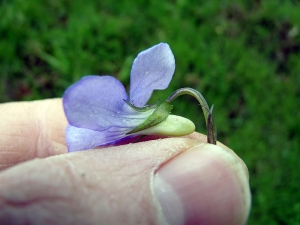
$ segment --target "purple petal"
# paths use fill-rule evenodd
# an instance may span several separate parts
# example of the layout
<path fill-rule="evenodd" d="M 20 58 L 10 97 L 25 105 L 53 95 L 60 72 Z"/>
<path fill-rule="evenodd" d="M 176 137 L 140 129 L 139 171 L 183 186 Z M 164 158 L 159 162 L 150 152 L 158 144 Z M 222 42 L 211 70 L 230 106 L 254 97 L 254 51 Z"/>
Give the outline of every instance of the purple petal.
<path fill-rule="evenodd" d="M 122 128 L 123 129 L 115 128 L 111 128 L 107 130 L 103 131 L 95 131 L 87 129 L 74 127 L 69 125 L 66 130 L 66 139 L 68 147 L 68 151 L 71 152 L 83 150 L 92 149 L 99 146 L 104 145 L 111 143 L 113 143 L 126 137 L 126 133 L 131 130 L 130 129 Z"/>
<path fill-rule="evenodd" d="M 134 105 L 139 106 L 144 106 L 152 95 L 153 90 L 162 90 L 167 88 L 172 78 L 173 74 L 175 70 L 175 60 L 172 52 L 168 44 L 160 43 L 140 53 L 134 61 L 132 66 L 130 83 L 130 100 Z"/>
<path fill-rule="evenodd" d="M 86 76 L 68 88 L 63 97 L 63 104 L 66 116 L 69 122 L 69 124 L 76 127 L 99 131 L 105 130 L 111 127 L 134 127 L 143 122 L 149 113 L 138 113 L 130 108 L 122 99 L 127 99 L 127 95 L 123 85 L 116 79 L 110 76 Z"/>

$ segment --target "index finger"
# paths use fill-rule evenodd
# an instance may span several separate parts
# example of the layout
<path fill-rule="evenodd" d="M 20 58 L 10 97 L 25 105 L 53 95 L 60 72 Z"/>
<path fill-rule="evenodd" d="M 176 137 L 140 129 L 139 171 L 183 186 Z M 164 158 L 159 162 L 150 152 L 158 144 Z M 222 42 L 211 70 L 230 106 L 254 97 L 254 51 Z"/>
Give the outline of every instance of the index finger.
<path fill-rule="evenodd" d="M 48 156 L 66 153 L 67 149 L 65 141 L 65 129 L 68 124 L 63 111 L 61 99 L 48 99 L 50 100 L 45 100 L 29 102 L 17 102 L 1 104 L 0 107 L 0 116 L 1 120 L 0 127 L 0 170 L 7 168 L 21 162 L 38 157 L 39 158 L 43 158 Z"/>
<path fill-rule="evenodd" d="M 62 100 L 57 98 L 58 99 L 52 99 L 27 102 L 17 102 L 0 104 L 0 116 L 1 120 L 0 127 L 0 170 L 7 168 L 22 162 L 37 158 L 44 158 L 50 156 L 61 154 L 67 152 L 67 148 L 65 140 L 65 130 L 68 123 L 63 110 L 62 104 Z M 185 137 L 187 138 L 197 140 L 202 142 L 206 142 L 206 136 L 195 132 L 192 134 Z M 154 140 L 167 137 L 151 135 L 144 138 L 140 141 Z M 217 145 L 218 145 L 226 149 L 229 149 L 218 141 Z M 128 143 L 126 141 L 121 143 L 122 144 Z"/>

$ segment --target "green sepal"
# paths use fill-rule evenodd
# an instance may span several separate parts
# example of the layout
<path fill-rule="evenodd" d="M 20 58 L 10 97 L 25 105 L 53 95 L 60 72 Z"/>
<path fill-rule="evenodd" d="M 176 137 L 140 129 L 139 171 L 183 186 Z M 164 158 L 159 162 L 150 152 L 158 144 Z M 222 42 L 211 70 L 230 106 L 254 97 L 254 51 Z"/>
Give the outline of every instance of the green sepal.
<path fill-rule="evenodd" d="M 173 107 L 169 102 L 165 101 L 162 102 L 156 105 L 156 107 L 152 114 L 141 124 L 126 134 L 131 134 L 136 133 L 140 131 L 144 130 L 157 125 L 166 119 L 170 113 L 173 108 Z M 141 108 L 131 105 L 133 104 L 129 103 L 130 106 L 134 106 L 132 108 L 137 111 L 141 109 L 145 111 L 142 111 L 142 112 L 150 110 L 150 109 L 145 110 L 144 107 L 139 107 Z"/>
<path fill-rule="evenodd" d="M 140 107 L 135 106 L 131 103 L 128 101 L 124 99 L 123 99 L 131 108 L 138 112 L 145 112 L 150 110 L 153 109 L 157 108 L 158 106 L 164 102 L 163 100 L 159 100 L 153 104 L 152 105 L 148 105 Z"/>

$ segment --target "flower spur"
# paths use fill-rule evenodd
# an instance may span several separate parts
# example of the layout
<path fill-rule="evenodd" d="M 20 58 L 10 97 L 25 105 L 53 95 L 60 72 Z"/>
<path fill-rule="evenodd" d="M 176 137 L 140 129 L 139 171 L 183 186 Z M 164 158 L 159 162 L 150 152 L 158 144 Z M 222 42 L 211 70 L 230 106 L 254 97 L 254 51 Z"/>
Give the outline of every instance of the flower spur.
<path fill-rule="evenodd" d="M 65 113 L 69 123 L 66 130 L 66 139 L 69 152 L 90 149 L 100 146 L 112 144 L 130 137 L 147 134 L 160 134 L 172 136 L 180 136 L 189 134 L 193 132 L 195 128 L 194 124 L 189 120 L 179 116 L 169 115 L 172 108 L 169 101 L 163 101 L 151 106 L 144 106 L 150 98 L 154 90 L 162 90 L 168 87 L 175 70 L 175 60 L 171 50 L 168 45 L 164 43 L 160 43 L 140 53 L 134 61 L 132 67 L 130 78 L 130 89 L 128 97 L 124 87 L 117 79 L 111 76 L 86 76 L 68 88 L 64 94 L 63 99 L 63 105 Z"/>

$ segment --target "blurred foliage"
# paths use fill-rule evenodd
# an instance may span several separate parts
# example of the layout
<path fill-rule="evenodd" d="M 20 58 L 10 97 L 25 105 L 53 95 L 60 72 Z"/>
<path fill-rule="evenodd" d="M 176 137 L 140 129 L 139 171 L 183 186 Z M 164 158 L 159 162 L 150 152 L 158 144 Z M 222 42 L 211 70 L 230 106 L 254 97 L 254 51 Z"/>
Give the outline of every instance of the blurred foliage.
<path fill-rule="evenodd" d="M 111 74 L 118 78 L 128 87 L 131 64 L 138 52 L 160 42 L 168 42 L 175 56 L 176 62 L 176 73 L 167 91 L 157 91 L 153 96 L 153 101 L 158 98 L 165 98 L 176 89 L 187 86 L 197 89 L 205 96 L 209 104 L 214 104 L 215 108 L 214 114 L 218 128 L 219 140 L 233 149 L 246 163 L 249 169 L 251 190 L 253 195 L 252 209 L 248 224 L 300 224 L 300 165 L 300 125 L 300 6 L 299 1 L 293 0 L 252 1 L 246 0 L 222 1 L 171 0 L 167 1 L 152 0 L 104 1 L 54 0 L 0 0 L 0 102 L 49 98 L 62 96 L 63 90 L 86 74 Z M 198 131 L 205 132 L 201 109 L 193 99 L 188 97 L 180 97 L 174 104 L 174 112 L 192 119 L 198 126 Z"/>

